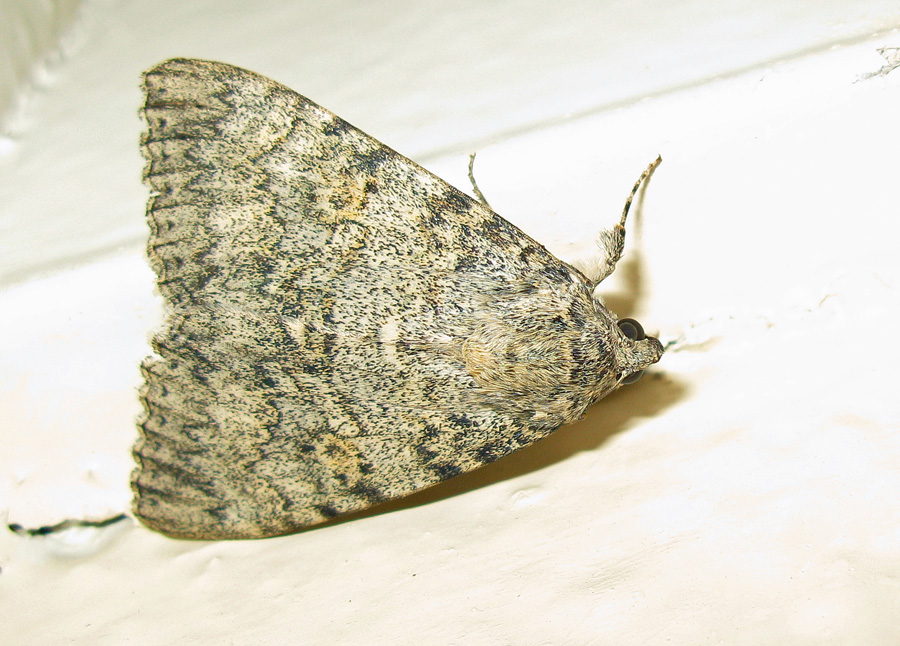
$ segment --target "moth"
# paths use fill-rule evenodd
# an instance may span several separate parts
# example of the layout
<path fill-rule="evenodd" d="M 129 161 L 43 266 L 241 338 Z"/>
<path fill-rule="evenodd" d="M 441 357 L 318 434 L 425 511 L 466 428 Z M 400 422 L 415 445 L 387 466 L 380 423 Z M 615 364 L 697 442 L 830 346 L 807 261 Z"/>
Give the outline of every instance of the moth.
<path fill-rule="evenodd" d="M 134 455 L 134 514 L 148 527 L 172 537 L 192 539 L 243 539 L 282 535 L 422 489 L 505 456 L 582 417 L 588 407 L 660 359 L 663 346 L 631 319 L 620 320 L 592 295 L 597 284 L 612 272 L 623 249 L 628 200 L 620 225 L 600 238 L 605 257 L 594 277 L 567 264 L 496 213 L 308 99 L 265 77 L 224 63 L 173 58 L 144 73 L 144 179 L 150 188 L 148 255 L 168 310 L 164 324 L 151 341 L 156 355 L 143 362 L 142 413 Z"/>

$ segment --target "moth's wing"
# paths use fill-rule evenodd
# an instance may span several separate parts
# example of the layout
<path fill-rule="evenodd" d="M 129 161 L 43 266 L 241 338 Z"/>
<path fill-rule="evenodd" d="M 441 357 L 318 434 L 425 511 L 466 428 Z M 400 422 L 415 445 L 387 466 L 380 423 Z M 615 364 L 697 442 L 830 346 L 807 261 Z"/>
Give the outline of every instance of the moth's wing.
<path fill-rule="evenodd" d="M 135 453 L 135 514 L 147 525 L 169 535 L 190 538 L 250 538 L 282 534 L 419 489 L 492 460 L 534 441 L 582 412 L 592 398 L 586 386 L 579 400 L 555 382 L 560 377 L 541 375 L 552 411 L 535 394 L 519 393 L 529 406 L 516 403 L 516 388 L 528 390 L 530 374 L 510 377 L 497 359 L 506 329 L 492 330 L 492 319 L 501 318 L 521 327 L 542 325 L 561 312 L 529 313 L 528 299 L 589 318 L 594 307 L 584 278 L 502 218 L 309 100 L 259 75 L 221 63 L 176 59 L 145 73 L 145 178 L 154 193 L 148 205 L 150 260 L 170 311 L 164 328 L 152 341 L 158 356 L 144 362 L 143 417 Z M 580 358 L 586 370 L 605 371 L 602 348 L 595 360 Z"/>

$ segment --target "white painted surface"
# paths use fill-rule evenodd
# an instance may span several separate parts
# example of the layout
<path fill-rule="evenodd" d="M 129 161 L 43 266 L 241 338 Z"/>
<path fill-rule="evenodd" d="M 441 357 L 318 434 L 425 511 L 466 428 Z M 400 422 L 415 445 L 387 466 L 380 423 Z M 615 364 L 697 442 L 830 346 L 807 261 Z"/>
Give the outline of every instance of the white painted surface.
<path fill-rule="evenodd" d="M 27 103 L 30 93 L 26 90 L 35 82 L 39 82 L 47 66 L 57 63 L 60 57 L 64 57 L 76 44 L 68 35 L 78 33 L 72 28 L 80 4 L 79 0 L 0 0 L 0 132 L 6 133 L 5 123 L 13 117 L 12 112 L 20 111 L 26 114 L 30 107 Z"/>
<path fill-rule="evenodd" d="M 115 3 L 89 2 L 83 46 L 34 100 L 0 165 L 0 208 L 5 254 L 4 276 L 19 278 L 127 243 L 134 250 L 0 292 L 0 511 L 29 528 L 81 517 L 104 518 L 127 508 L 139 362 L 159 313 L 150 273 L 132 241 L 144 236 L 137 139 L 138 71 L 173 54 L 217 58 L 266 73 L 316 100 L 464 188 L 466 152 L 478 147 L 478 182 L 496 209 L 568 261 L 587 258 L 596 229 L 614 222 L 633 179 L 657 152 L 665 156 L 629 237 L 627 260 L 605 291 L 613 308 L 682 345 L 666 354 L 653 375 L 601 402 L 580 422 L 527 449 L 370 516 L 294 536 L 253 542 L 175 542 L 137 526 L 33 539 L 0 532 L 3 631 L 23 643 L 143 643 L 640 644 L 886 644 L 900 641 L 900 406 L 896 398 L 897 236 L 900 71 L 856 82 L 882 65 L 875 48 L 900 45 L 895 31 L 862 36 L 898 22 L 885 4 L 853 3 L 755 7 L 753 13 L 729 14 L 716 3 L 688 3 L 673 14 L 631 2 L 579 19 L 573 2 L 551 16 L 547 5 L 462 5 L 459 14 L 408 12 L 390 3 L 343 3 L 344 13 L 297 9 L 296 2 L 242 10 L 238 3 Z"/>

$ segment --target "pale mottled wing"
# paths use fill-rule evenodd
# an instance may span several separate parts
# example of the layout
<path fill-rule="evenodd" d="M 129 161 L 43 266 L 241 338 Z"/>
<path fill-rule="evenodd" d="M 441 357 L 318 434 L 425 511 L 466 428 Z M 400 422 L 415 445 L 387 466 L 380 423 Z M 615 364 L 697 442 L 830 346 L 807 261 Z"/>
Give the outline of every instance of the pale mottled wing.
<path fill-rule="evenodd" d="M 586 337 L 611 324 L 591 299 L 582 276 L 499 216 L 311 101 L 264 77 L 221 63 L 173 59 L 145 74 L 147 132 L 141 142 L 148 162 L 145 178 L 154 192 L 148 206 L 150 259 L 170 310 L 165 327 L 152 341 L 158 356 L 144 362 L 143 417 L 136 447 L 135 514 L 147 525 L 169 535 L 190 538 L 250 538 L 282 534 L 422 488 L 495 459 L 532 442 L 581 414 L 591 401 L 615 386 L 615 377 L 597 379 L 615 368 L 616 353 Z M 566 345 L 566 335 L 587 341 Z"/>

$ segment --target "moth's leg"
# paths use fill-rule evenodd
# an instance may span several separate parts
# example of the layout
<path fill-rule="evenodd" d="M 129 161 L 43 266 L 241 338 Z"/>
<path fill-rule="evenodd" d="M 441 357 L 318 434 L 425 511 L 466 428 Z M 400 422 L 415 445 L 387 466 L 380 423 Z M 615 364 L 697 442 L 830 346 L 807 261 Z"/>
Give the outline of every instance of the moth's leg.
<path fill-rule="evenodd" d="M 612 273 L 624 250 L 625 224 L 632 202 L 642 186 L 662 161 L 659 155 L 643 172 L 634 185 L 626 201 L 620 221 L 612 230 L 602 231 L 597 242 L 604 254 L 604 258 L 599 262 L 597 274 L 592 278 L 594 288 L 603 280 Z"/>
<path fill-rule="evenodd" d="M 472 153 L 469 158 L 468 171 L 468 176 L 475 195 L 481 204 L 490 209 L 492 208 L 479 188 L 475 179 L 473 171 L 476 153 Z"/>
<path fill-rule="evenodd" d="M 26 528 L 19 524 L 13 523 L 8 525 L 9 530 L 23 536 L 44 536 L 65 531 L 74 528 L 92 528 L 101 529 L 119 522 L 128 519 L 128 515 L 123 513 L 98 521 L 92 520 L 68 519 L 51 526 L 42 526 L 37 528 L 31 529 Z"/>

